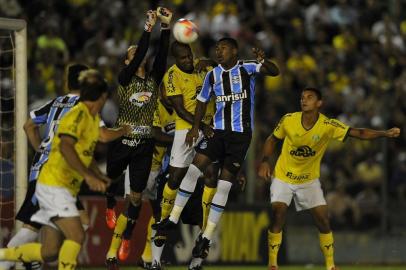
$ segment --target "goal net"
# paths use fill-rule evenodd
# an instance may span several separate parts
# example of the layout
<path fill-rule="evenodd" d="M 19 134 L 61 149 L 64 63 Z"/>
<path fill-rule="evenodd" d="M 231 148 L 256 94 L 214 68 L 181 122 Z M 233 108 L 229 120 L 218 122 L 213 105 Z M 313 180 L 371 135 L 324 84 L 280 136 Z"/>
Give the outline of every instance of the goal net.
<path fill-rule="evenodd" d="M 4 246 L 10 237 L 13 230 L 17 225 L 14 219 L 16 212 L 24 200 L 27 183 L 27 141 L 23 129 L 23 125 L 27 116 L 27 70 L 26 35 L 26 23 L 24 20 L 0 18 L 0 124 L 0 223 L 0 247 Z"/>

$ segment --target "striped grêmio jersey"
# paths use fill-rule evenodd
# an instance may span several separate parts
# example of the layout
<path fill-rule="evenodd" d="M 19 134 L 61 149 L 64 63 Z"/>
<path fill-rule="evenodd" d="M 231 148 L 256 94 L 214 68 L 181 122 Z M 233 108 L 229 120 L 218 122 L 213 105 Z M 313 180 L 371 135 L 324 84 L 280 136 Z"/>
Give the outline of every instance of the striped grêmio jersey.
<path fill-rule="evenodd" d="M 30 112 L 30 116 L 33 122 L 37 125 L 45 125 L 45 132 L 38 152 L 35 153 L 30 170 L 29 181 L 33 181 L 37 180 L 39 173 L 41 168 L 48 159 L 51 148 L 51 143 L 54 136 L 58 127 L 60 119 L 74 106 L 79 102 L 79 96 L 72 94 L 66 94 L 68 95 L 58 97 L 50 101 L 41 107 Z"/>
<path fill-rule="evenodd" d="M 255 86 L 256 74 L 259 72 L 261 65 L 258 61 L 243 61 L 239 60 L 235 66 L 226 71 L 221 65 L 216 66 L 213 70 L 208 72 L 205 78 L 202 90 L 197 98 L 200 102 L 205 102 L 209 101 L 211 94 L 215 94 L 216 110 L 213 120 L 214 124 L 214 129 L 225 130 L 237 132 L 252 132 L 254 125 L 254 104 Z"/>

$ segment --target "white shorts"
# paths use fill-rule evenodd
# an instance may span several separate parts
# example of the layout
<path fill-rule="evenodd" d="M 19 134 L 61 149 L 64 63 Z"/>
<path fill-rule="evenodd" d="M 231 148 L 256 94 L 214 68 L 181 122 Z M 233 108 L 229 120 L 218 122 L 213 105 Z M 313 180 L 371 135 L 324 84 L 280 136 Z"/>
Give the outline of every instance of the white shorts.
<path fill-rule="evenodd" d="M 142 195 L 143 199 L 147 199 L 154 200 L 157 198 L 157 179 L 156 179 L 159 174 L 159 171 L 150 171 L 146 187 L 145 188 Z M 128 166 L 125 173 L 124 192 L 124 198 L 125 196 L 130 194 L 131 190 L 130 185 L 129 174 L 129 170 Z"/>
<path fill-rule="evenodd" d="M 189 130 L 185 129 L 186 130 L 176 130 L 175 132 L 174 139 L 171 152 L 170 161 L 170 166 L 180 168 L 186 168 L 191 164 L 196 153 L 194 147 L 201 141 L 203 137 L 203 133 L 199 130 L 199 137 L 196 141 L 192 147 L 187 146 L 185 142 L 186 136 Z"/>
<path fill-rule="evenodd" d="M 31 221 L 50 226 L 58 230 L 58 227 L 53 223 L 51 219 L 55 217 L 73 217 L 80 216 L 76 204 L 77 198 L 70 193 L 66 188 L 60 187 L 56 187 L 37 183 L 36 186 L 35 196 L 37 197 L 39 204 L 39 210 L 31 217 Z"/>
<path fill-rule="evenodd" d="M 283 202 L 289 206 L 293 197 L 295 203 L 295 207 L 297 211 L 307 210 L 321 205 L 326 205 L 326 203 L 319 179 L 316 179 L 308 183 L 300 184 L 290 184 L 273 177 L 270 189 L 270 197 L 271 203 L 276 202 Z"/>

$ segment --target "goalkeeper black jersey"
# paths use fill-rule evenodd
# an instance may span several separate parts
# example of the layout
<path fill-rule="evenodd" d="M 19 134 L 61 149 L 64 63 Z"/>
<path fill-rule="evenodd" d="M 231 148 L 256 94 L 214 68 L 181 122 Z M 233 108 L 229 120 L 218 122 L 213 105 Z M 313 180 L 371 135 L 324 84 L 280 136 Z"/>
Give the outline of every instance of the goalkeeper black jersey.
<path fill-rule="evenodd" d="M 157 54 L 154 61 L 151 72 L 146 75 L 145 79 L 139 77 L 135 75 L 136 72 L 147 52 L 150 33 L 144 31 L 139 43 L 134 57 L 131 62 L 120 71 L 118 80 L 120 85 L 118 86 L 119 115 L 114 127 L 119 127 L 125 125 L 131 125 L 133 128 L 133 132 L 125 137 L 136 139 L 152 138 L 152 129 L 154 112 L 157 106 L 157 101 L 159 94 L 159 87 L 166 69 L 167 56 L 169 44 L 170 30 L 162 30 Z"/>
<path fill-rule="evenodd" d="M 127 86 L 119 86 L 118 92 L 119 106 L 119 115 L 115 125 L 118 127 L 126 124 L 133 126 L 133 132 L 126 137 L 138 139 L 139 138 L 152 138 L 152 129 L 154 112 L 157 106 L 158 92 L 158 84 L 150 77 L 143 79 L 137 76 L 133 76 L 133 78 Z"/>

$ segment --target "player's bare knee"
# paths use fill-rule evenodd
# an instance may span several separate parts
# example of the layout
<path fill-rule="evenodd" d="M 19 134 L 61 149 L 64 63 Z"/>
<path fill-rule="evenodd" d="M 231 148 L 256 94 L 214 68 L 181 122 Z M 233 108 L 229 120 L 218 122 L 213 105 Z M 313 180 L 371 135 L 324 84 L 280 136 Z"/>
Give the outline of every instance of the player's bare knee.
<path fill-rule="evenodd" d="M 197 153 L 194 158 L 192 164 L 196 167 L 202 172 L 204 172 L 206 169 L 212 162 L 208 157 L 202 154 L 198 153 Z"/>
<path fill-rule="evenodd" d="M 205 177 L 204 178 L 204 182 L 205 186 L 212 188 L 216 188 L 217 186 L 217 178 Z"/>
<path fill-rule="evenodd" d="M 272 204 L 272 212 L 271 216 L 272 216 L 271 220 L 274 227 L 278 227 L 278 228 L 282 229 L 283 223 L 284 225 L 287 210 L 287 206 L 286 205 L 282 203 L 277 202 Z"/>
<path fill-rule="evenodd" d="M 79 244 L 83 244 L 83 243 L 85 239 L 85 234 L 83 229 L 81 226 L 81 230 L 75 230 L 77 231 L 73 233 L 66 237 L 66 239 L 71 240 Z"/>
<path fill-rule="evenodd" d="M 41 256 L 44 262 L 50 262 L 54 261 L 58 259 L 58 256 L 59 246 L 54 248 L 49 246 L 48 247 L 42 246 L 41 251 Z"/>
<path fill-rule="evenodd" d="M 80 220 L 83 226 L 84 225 L 89 226 L 90 222 L 90 219 L 86 211 L 84 210 L 80 210 L 79 212 L 80 216 Z"/>
<path fill-rule="evenodd" d="M 321 234 L 322 233 L 329 233 L 331 231 L 330 224 L 328 217 L 319 217 L 317 220 L 317 226 Z"/>
<path fill-rule="evenodd" d="M 134 206 L 139 206 L 141 203 L 142 197 L 142 193 L 135 192 L 131 191 L 131 194 L 129 196 L 130 203 Z"/>
<path fill-rule="evenodd" d="M 221 171 L 219 178 L 220 179 L 232 182 L 234 182 L 236 178 L 237 173 L 239 172 L 240 168 L 237 164 L 233 164 L 230 162 L 225 162 L 225 163 Z"/>

